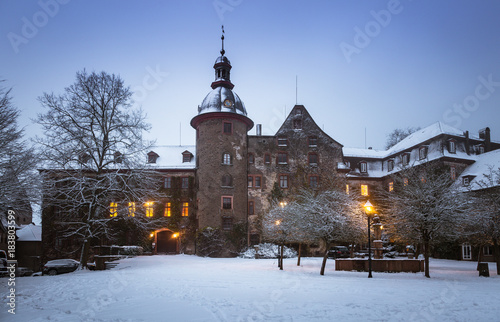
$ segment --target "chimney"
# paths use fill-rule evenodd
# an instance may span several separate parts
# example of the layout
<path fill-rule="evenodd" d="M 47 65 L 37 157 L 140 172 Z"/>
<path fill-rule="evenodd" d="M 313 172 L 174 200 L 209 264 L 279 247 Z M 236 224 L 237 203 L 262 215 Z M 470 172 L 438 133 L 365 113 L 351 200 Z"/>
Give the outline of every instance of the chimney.
<path fill-rule="evenodd" d="M 470 155 L 470 144 L 469 135 L 469 131 L 465 131 L 464 133 L 465 139 L 465 148 L 467 155 Z"/>
<path fill-rule="evenodd" d="M 491 128 L 487 127 L 485 129 L 485 138 L 484 136 L 485 144 L 485 152 L 487 152 L 491 151 L 491 142 L 490 133 L 490 129 Z"/>
<path fill-rule="evenodd" d="M 262 134 L 262 124 L 257 124 L 256 127 L 256 134 L 257 136 L 261 136 Z"/>

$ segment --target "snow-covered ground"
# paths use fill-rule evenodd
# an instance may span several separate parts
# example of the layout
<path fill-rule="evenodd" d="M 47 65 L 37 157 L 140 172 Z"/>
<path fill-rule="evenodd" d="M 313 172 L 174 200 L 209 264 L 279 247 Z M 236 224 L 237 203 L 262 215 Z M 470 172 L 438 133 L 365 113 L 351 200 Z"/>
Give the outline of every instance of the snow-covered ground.
<path fill-rule="evenodd" d="M 9 315 L 6 296 L 2 296 L 2 309 L 0 313 L 0 321 L 226 321 L 230 322 L 239 321 L 498 321 L 500 317 L 500 277 L 496 275 L 496 266 L 489 262 L 491 278 L 478 277 L 474 262 L 463 262 L 435 259 L 431 261 L 431 279 L 427 279 L 420 273 L 374 273 L 372 279 L 368 279 L 365 272 L 335 272 L 333 259 L 328 261 L 325 276 L 319 276 L 321 258 L 303 258 L 300 268 L 296 266 L 296 259 L 285 259 L 284 271 L 278 270 L 276 259 L 214 259 L 183 255 L 172 256 L 145 256 L 121 260 L 116 268 L 106 271 L 81 271 L 56 276 L 22 277 L 16 279 L 16 316 Z M 1 278 L 0 282 L 2 293 L 6 294 L 7 278 Z"/>

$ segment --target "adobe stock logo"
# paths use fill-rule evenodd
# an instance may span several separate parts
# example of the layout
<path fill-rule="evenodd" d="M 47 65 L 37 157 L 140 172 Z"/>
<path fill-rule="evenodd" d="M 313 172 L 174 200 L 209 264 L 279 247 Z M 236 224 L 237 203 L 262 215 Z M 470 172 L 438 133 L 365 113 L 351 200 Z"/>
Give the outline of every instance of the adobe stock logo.
<path fill-rule="evenodd" d="M 21 20 L 23 23 L 20 33 L 8 32 L 7 37 L 15 53 L 19 53 L 19 47 L 24 44 L 24 45 L 28 44 L 29 40 L 33 38 L 38 34 L 39 30 L 48 24 L 49 20 L 57 15 L 61 5 L 67 4 L 70 0 L 39 0 L 38 5 L 41 9 L 33 14 L 30 20 L 24 16 Z"/>
<path fill-rule="evenodd" d="M 403 10 L 403 7 L 399 0 L 390 0 L 387 4 L 387 10 L 373 11 L 375 10 L 370 11 L 370 15 L 375 19 L 367 22 L 362 30 L 358 25 L 354 29 L 355 33 L 352 44 L 345 42 L 341 42 L 339 46 L 347 62 L 350 63 L 354 54 L 358 55 L 370 44 L 372 40 L 380 34 L 384 28 L 385 28 L 391 23 L 393 16 L 400 14 Z"/>
<path fill-rule="evenodd" d="M 466 119 L 470 117 L 471 113 L 477 111 L 480 106 L 480 102 L 488 99 L 495 92 L 496 88 L 500 87 L 500 82 L 493 80 L 492 74 L 489 74 L 487 78 L 480 76 L 478 78 L 479 83 L 476 87 L 473 94 L 466 96 L 461 104 L 455 103 L 452 108 L 447 109 L 443 114 L 443 118 L 444 122 L 449 124 L 455 127 L 460 127 L 462 123 L 463 119 Z"/>
<path fill-rule="evenodd" d="M 234 8 L 240 5 L 243 1 L 244 0 L 214 0 L 212 4 L 221 22 L 222 21 L 224 20 L 224 15 L 226 12 L 230 12 L 234 10 Z"/>

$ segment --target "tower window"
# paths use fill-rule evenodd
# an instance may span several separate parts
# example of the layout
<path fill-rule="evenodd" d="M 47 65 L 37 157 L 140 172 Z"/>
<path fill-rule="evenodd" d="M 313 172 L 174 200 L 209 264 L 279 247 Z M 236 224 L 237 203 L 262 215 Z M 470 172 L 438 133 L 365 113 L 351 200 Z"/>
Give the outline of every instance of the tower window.
<path fill-rule="evenodd" d="M 296 120 L 294 120 L 293 123 L 293 128 L 296 129 L 302 129 L 302 120 L 298 119 Z"/>
<path fill-rule="evenodd" d="M 224 153 L 223 156 L 223 164 L 227 165 L 231 165 L 231 155 L 228 153 Z"/>
<path fill-rule="evenodd" d="M 394 183 L 393 182 L 389 182 L 388 188 L 391 193 L 394 189 Z"/>
<path fill-rule="evenodd" d="M 254 155 L 251 153 L 249 153 L 248 156 L 248 162 L 249 164 L 253 164 L 255 161 Z"/>
<path fill-rule="evenodd" d="M 233 225 L 233 219 L 231 218 L 223 217 L 222 220 L 222 229 L 225 230 L 231 230 Z"/>
<path fill-rule="evenodd" d="M 223 122 L 223 132 L 226 134 L 232 134 L 232 123 L 230 122 Z"/>
<path fill-rule="evenodd" d="M 232 198 L 234 197 L 228 196 L 223 196 L 222 199 L 222 209 L 227 209 L 225 210 L 232 209 Z"/>
<path fill-rule="evenodd" d="M 450 169 L 451 179 L 454 180 L 456 179 L 456 168 L 455 166 L 451 166 Z"/>
<path fill-rule="evenodd" d="M 228 174 L 227 174 L 223 176 L 222 179 L 221 185 L 224 187 L 232 187 L 232 176 Z"/>

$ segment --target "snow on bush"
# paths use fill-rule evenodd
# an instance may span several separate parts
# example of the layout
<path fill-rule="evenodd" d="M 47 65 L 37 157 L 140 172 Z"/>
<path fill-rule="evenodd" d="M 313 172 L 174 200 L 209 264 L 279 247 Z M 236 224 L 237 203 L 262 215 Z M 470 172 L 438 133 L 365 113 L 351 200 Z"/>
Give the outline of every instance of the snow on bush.
<path fill-rule="evenodd" d="M 240 253 L 239 257 L 243 258 L 277 258 L 279 254 L 279 249 L 278 245 L 273 244 L 269 243 L 263 243 L 249 248 L 244 252 Z M 285 246 L 283 254 L 284 258 L 292 258 L 297 257 L 297 252 L 293 249 Z M 256 252 L 258 256 L 256 257 Z"/>

